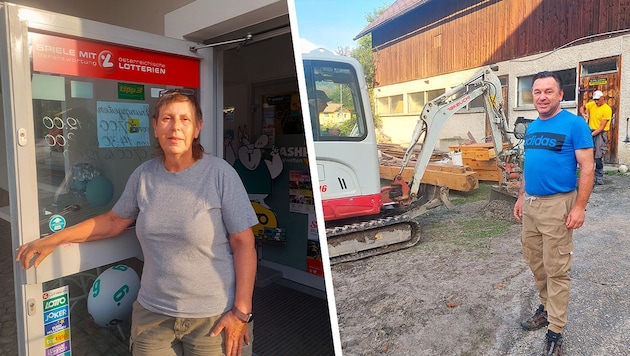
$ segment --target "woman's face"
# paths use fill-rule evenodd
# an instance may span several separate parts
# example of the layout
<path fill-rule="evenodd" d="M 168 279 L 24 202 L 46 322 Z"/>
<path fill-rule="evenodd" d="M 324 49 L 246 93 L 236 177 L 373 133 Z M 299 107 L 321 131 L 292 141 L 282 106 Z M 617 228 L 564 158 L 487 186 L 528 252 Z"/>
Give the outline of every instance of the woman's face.
<path fill-rule="evenodd" d="M 173 156 L 192 155 L 192 146 L 193 140 L 199 136 L 202 123 L 196 119 L 192 104 L 187 101 L 176 101 L 165 105 L 161 108 L 158 114 L 157 120 L 153 120 L 155 136 L 164 152 L 165 156 Z"/>

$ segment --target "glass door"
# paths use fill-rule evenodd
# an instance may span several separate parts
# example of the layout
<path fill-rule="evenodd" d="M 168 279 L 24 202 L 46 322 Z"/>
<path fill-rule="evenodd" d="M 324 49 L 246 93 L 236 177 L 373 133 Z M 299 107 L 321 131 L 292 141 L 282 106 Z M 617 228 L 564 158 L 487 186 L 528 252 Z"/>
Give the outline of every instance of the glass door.
<path fill-rule="evenodd" d="M 7 24 L 3 40 L 4 54 L 2 70 L 4 112 L 6 121 L 8 186 L 12 204 L 1 215 L 11 222 L 13 247 L 45 236 L 109 210 L 123 191 L 128 177 L 139 164 L 153 157 L 156 144 L 151 127 L 152 111 L 162 89 L 183 88 L 200 92 L 201 65 L 206 59 L 190 51 L 190 43 L 55 14 L 41 12 L 6 4 L 3 9 L 4 20 Z M 19 354 L 32 355 L 84 354 L 98 346 L 102 354 L 114 355 L 127 353 L 128 316 L 142 269 L 142 255 L 132 227 L 116 238 L 60 247 L 37 268 L 24 271 L 14 264 Z"/>

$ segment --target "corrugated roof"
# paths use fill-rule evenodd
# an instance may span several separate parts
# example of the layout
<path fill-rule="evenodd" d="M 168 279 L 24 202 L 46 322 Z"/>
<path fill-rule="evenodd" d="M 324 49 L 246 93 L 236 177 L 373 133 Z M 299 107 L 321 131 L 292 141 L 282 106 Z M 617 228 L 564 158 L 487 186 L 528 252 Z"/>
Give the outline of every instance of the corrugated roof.
<path fill-rule="evenodd" d="M 398 0 L 389 7 L 379 16 L 373 21 L 364 28 L 353 40 L 356 40 L 371 32 L 376 28 L 399 17 L 404 14 L 414 9 L 427 3 L 433 0 Z"/>

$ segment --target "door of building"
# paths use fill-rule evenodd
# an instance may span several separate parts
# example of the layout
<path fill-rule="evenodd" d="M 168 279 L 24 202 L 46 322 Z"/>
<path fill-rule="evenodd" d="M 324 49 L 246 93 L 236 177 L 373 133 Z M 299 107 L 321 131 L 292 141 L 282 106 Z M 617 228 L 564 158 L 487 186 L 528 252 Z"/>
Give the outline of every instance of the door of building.
<path fill-rule="evenodd" d="M 620 86 L 620 57 L 612 57 L 593 61 L 581 62 L 579 65 L 579 83 L 578 108 L 592 99 L 594 91 L 599 90 L 603 92 L 607 97 L 606 102 L 612 109 L 613 116 L 608 135 L 608 150 L 604 160 L 605 163 L 618 163 L 618 145 Z"/>
<path fill-rule="evenodd" d="M 128 177 L 136 166 L 152 157 L 155 143 L 150 124 L 151 112 L 162 90 L 176 88 L 205 92 L 200 83 L 211 83 L 202 68 L 213 65 L 208 57 L 190 51 L 192 43 L 0 2 L 0 57 L 3 109 L 2 123 L 5 128 L 6 154 L 7 188 L 10 198 L 10 206 L 0 208 L 0 216 L 11 223 L 13 249 L 110 209 L 121 193 Z M 132 227 L 117 238 L 60 247 L 39 266 L 25 271 L 14 263 L 18 351 L 20 355 L 51 355 L 88 354 L 93 347 L 107 347 L 85 329 L 97 327 L 120 329 L 120 308 L 127 306 L 136 282 L 115 278 L 94 283 L 98 275 L 111 267 L 116 271 L 140 272 L 143 257 Z M 100 296 L 91 315 L 95 322 L 86 323 L 86 302 Z M 98 350 L 104 354 L 119 354 L 113 350 Z M 204 111 L 208 104 L 201 100 Z"/>

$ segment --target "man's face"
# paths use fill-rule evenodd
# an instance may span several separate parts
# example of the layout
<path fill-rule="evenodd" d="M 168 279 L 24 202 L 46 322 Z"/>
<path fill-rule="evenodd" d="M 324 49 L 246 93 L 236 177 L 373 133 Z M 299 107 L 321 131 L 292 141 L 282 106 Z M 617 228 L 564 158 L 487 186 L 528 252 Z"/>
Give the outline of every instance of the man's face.
<path fill-rule="evenodd" d="M 559 87 L 555 79 L 551 77 L 537 79 L 533 84 L 532 89 L 535 109 L 538 111 L 540 119 L 548 119 L 552 117 L 560 111 L 560 103 L 563 97 L 563 92 Z"/>
<path fill-rule="evenodd" d="M 597 106 L 600 106 L 604 104 L 605 103 L 605 99 L 603 95 L 602 97 L 599 97 L 601 98 L 595 100 Z"/>

